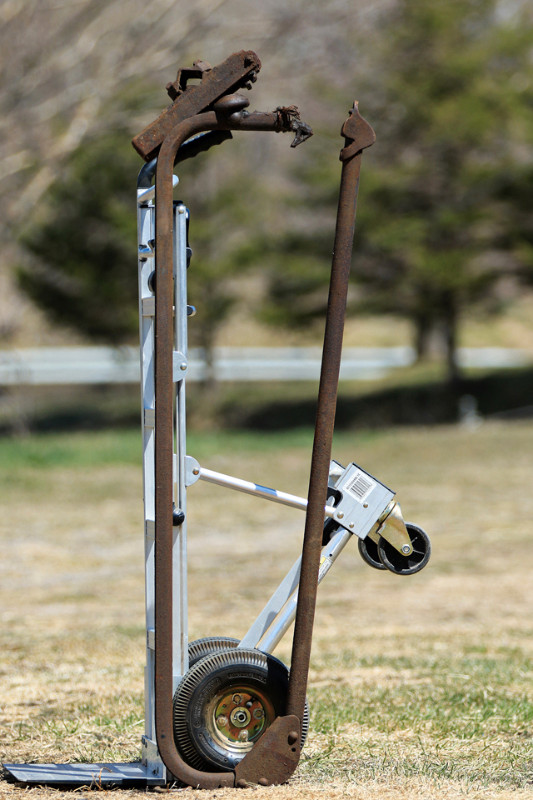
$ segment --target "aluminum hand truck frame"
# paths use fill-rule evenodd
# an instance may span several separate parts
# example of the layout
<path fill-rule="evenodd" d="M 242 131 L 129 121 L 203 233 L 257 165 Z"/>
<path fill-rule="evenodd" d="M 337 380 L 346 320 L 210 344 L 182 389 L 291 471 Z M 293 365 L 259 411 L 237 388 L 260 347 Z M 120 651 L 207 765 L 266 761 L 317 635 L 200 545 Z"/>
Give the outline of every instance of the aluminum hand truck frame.
<path fill-rule="evenodd" d="M 146 162 L 138 178 L 139 312 L 140 319 L 146 603 L 145 731 L 141 764 L 3 765 L 11 776 L 22 782 L 70 785 L 163 785 L 174 781 L 200 788 L 280 784 L 295 771 L 308 728 L 306 693 L 317 587 L 353 535 L 357 537 L 360 554 L 370 566 L 405 575 L 420 571 L 430 558 L 429 537 L 417 525 L 405 524 L 393 491 L 353 462 L 345 468 L 330 458 L 362 150 L 374 143 L 374 132 L 354 106 L 341 131 L 346 143 L 341 152 L 342 171 L 308 495 L 307 499 L 204 468 L 186 452 L 185 390 L 188 365 L 187 325 L 195 310 L 187 303 L 187 271 L 191 255 L 188 240 L 188 210 L 182 202 L 173 202 L 174 165 L 231 137 L 231 130 L 294 131 L 293 147 L 312 135 L 293 105 L 268 113 L 244 111 L 249 101 L 234 90 L 254 83 L 261 64 L 254 52 L 235 53 L 215 69 L 200 61 L 192 69 L 180 70 L 176 82 L 167 87 L 174 104 L 132 141 Z M 199 479 L 306 511 L 302 556 L 296 561 L 241 640 L 219 637 L 187 642 L 187 492 Z M 291 672 L 271 653 L 294 621 Z M 190 79 L 200 79 L 200 84 L 189 85 Z"/>

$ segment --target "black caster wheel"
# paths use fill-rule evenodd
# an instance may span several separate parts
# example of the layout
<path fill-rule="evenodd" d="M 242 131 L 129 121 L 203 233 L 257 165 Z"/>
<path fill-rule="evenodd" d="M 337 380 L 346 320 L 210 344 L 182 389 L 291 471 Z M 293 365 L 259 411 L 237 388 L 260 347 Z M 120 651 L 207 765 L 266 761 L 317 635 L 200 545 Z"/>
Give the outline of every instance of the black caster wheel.
<path fill-rule="evenodd" d="M 361 557 L 365 562 L 365 563 L 374 568 L 380 570 L 386 570 L 386 568 L 379 558 L 378 545 L 368 536 L 364 539 L 358 539 L 358 547 Z"/>
<path fill-rule="evenodd" d="M 260 738 L 276 717 L 285 713 L 288 684 L 288 671 L 284 664 L 273 656 L 257 650 L 232 649 L 216 652 L 199 659 L 184 677 L 174 696 L 174 734 L 176 745 L 187 763 L 196 768 L 209 771 L 232 770 Z"/>
<path fill-rule="evenodd" d="M 429 560 L 431 553 L 431 548 L 430 539 L 423 529 L 411 523 L 406 523 L 406 527 L 411 539 L 413 547 L 413 551 L 410 556 L 405 556 L 400 553 L 389 543 L 382 536 L 378 545 L 378 555 L 383 565 L 392 572 L 399 575 L 411 575 L 416 573 L 425 567 Z"/>

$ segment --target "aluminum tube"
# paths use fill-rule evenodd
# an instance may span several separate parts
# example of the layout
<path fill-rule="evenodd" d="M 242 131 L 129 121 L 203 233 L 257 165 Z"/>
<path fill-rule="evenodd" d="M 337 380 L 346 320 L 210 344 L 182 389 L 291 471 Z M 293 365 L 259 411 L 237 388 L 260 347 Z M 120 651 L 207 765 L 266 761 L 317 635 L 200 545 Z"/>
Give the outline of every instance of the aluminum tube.
<path fill-rule="evenodd" d="M 307 510 L 308 501 L 304 498 L 287 493 L 258 484 L 201 467 L 200 470 L 199 478 L 207 482 L 262 498 L 277 503 L 285 505 L 302 510 Z M 324 511 L 324 517 L 333 518 L 336 512 L 335 508 L 325 504 Z"/>
<path fill-rule="evenodd" d="M 138 189 L 137 198 L 137 203 L 147 203 L 154 198 L 155 194 L 155 186 L 148 186 L 150 187 Z M 178 176 L 174 175 L 173 174 L 173 185 L 174 189 L 178 184 L 179 180 Z"/>
<path fill-rule="evenodd" d="M 180 681 L 188 669 L 188 604 L 187 581 L 187 521 L 185 473 L 184 462 L 186 450 L 186 380 L 175 382 L 175 392 L 176 472 L 176 490 L 175 505 L 184 515 L 183 523 L 174 528 L 173 565 L 173 689 L 175 691 Z M 188 356 L 187 303 L 187 256 L 186 249 L 187 227 L 187 208 L 182 204 L 174 206 L 174 216 L 175 254 L 174 261 L 176 272 L 174 280 L 175 330 L 175 347 L 187 360 Z"/>
<path fill-rule="evenodd" d="M 262 651 L 272 653 L 295 619 L 297 607 L 298 591 L 297 589 L 288 599 L 284 607 L 255 646 Z M 324 579 L 333 564 L 347 544 L 353 534 L 344 529 L 340 529 L 323 549 L 318 576 L 318 585 Z"/>

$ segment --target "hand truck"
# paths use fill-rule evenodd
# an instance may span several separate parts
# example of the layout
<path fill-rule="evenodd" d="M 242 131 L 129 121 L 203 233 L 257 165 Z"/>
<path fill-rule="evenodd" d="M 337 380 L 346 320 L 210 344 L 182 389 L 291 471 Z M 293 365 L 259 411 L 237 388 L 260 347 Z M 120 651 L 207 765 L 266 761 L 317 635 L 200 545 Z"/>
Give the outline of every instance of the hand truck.
<path fill-rule="evenodd" d="M 207 469 L 186 451 L 185 392 L 188 366 L 187 327 L 195 309 L 187 303 L 187 271 L 191 258 L 188 236 L 189 213 L 184 203 L 173 201 L 174 165 L 232 137 L 231 131 L 293 131 L 295 147 L 313 134 L 294 106 L 279 108 L 271 113 L 245 111 L 249 101 L 235 90 L 252 85 L 262 64 L 254 52 L 242 50 L 212 69 L 205 61 L 178 72 L 177 80 L 166 87 L 174 103 L 132 141 L 145 161 L 137 182 L 140 323 L 146 602 L 145 734 L 142 739 L 142 762 L 137 764 L 3 765 L 19 782 L 70 785 L 164 785 L 174 782 L 200 788 L 281 784 L 296 770 L 309 722 L 306 693 L 317 588 L 354 534 L 362 557 L 369 566 L 402 575 L 415 574 L 427 564 L 431 551 L 428 535 L 419 527 L 405 522 L 394 492 L 354 462 L 345 467 L 330 459 L 361 156 L 376 136 L 355 105 L 342 128 L 345 143 L 340 155 L 342 169 L 308 495 L 307 499 Z M 199 479 L 306 511 L 302 553 L 240 641 L 222 636 L 187 642 L 187 492 Z M 291 671 L 271 653 L 294 621 Z"/>

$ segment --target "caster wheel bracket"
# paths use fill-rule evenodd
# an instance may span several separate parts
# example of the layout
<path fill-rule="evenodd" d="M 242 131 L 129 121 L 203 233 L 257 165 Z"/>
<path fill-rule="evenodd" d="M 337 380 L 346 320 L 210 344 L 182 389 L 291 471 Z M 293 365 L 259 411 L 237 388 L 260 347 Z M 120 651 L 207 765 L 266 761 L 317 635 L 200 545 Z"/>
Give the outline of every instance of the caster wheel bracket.
<path fill-rule="evenodd" d="M 400 504 L 396 501 L 392 506 L 383 520 L 380 524 L 375 533 L 387 541 L 396 550 L 403 556 L 410 556 L 413 551 L 412 541 L 402 515 Z"/>

